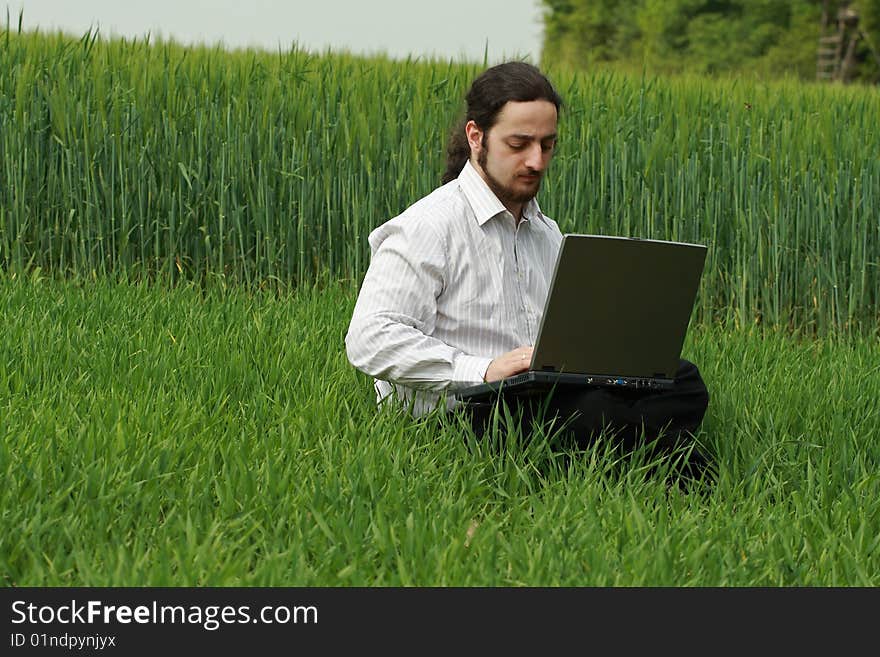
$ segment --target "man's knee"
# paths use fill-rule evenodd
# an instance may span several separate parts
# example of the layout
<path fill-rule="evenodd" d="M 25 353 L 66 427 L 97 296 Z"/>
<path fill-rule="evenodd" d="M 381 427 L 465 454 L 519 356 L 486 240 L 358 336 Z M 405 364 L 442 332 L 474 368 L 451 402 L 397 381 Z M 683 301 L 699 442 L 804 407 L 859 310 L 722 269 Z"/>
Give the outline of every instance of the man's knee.
<path fill-rule="evenodd" d="M 681 358 L 679 367 L 675 379 L 674 385 L 678 394 L 683 396 L 687 396 L 691 398 L 695 406 L 702 406 L 704 411 L 708 406 L 710 399 L 709 391 L 701 375 L 697 366 L 692 362 Z"/>

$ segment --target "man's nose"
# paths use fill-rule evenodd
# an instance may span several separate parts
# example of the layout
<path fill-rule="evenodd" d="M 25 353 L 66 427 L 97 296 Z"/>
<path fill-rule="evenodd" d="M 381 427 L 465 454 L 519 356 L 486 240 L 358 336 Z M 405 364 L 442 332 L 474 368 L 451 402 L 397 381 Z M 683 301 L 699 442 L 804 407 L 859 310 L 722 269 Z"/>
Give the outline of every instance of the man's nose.
<path fill-rule="evenodd" d="M 538 171 L 543 170 L 546 164 L 542 147 L 539 142 L 531 145 L 528 150 L 525 164 L 531 169 Z"/>

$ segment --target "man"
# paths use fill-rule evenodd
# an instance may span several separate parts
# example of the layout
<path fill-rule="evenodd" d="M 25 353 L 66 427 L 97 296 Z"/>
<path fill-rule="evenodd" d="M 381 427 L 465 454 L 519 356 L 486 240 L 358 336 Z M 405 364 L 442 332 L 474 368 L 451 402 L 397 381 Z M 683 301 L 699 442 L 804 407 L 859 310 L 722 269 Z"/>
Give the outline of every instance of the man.
<path fill-rule="evenodd" d="M 448 410 L 455 406 L 454 390 L 484 381 L 495 381 L 527 370 L 562 237 L 556 222 L 542 214 L 535 198 L 556 146 L 558 113 L 563 102 L 549 81 L 534 65 L 513 61 L 489 68 L 474 81 L 466 96 L 467 114 L 450 138 L 443 185 L 370 233 L 371 258 L 346 338 L 347 357 L 354 366 L 374 378 L 379 400 L 394 399 L 409 406 L 419 416 L 444 402 Z M 701 421 L 709 399 L 695 366 L 683 360 L 674 392 L 662 394 L 626 393 L 594 388 L 553 395 L 551 411 L 573 420 L 572 431 L 584 442 L 609 425 L 633 445 L 643 430 L 653 440 L 666 429 L 675 437 L 694 431 Z M 481 433 L 488 416 L 485 408 L 469 408 L 477 433 Z"/>

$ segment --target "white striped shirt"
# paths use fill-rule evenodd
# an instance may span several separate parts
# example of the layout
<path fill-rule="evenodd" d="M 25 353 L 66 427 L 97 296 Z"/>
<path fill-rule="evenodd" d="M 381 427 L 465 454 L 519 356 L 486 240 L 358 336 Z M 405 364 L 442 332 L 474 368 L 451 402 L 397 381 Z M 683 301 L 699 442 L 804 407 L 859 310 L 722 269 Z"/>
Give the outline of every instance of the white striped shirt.
<path fill-rule="evenodd" d="M 469 161 L 457 179 L 440 187 L 370 233 L 371 260 L 357 300 L 345 342 L 350 363 L 374 379 L 379 402 L 389 396 L 411 406 L 416 416 L 432 409 L 445 398 L 447 409 L 455 405 L 454 390 L 481 382 L 491 361 L 500 354 L 535 342 L 562 236 L 556 223 L 542 214 L 535 199 L 525 205 L 519 226 Z"/>

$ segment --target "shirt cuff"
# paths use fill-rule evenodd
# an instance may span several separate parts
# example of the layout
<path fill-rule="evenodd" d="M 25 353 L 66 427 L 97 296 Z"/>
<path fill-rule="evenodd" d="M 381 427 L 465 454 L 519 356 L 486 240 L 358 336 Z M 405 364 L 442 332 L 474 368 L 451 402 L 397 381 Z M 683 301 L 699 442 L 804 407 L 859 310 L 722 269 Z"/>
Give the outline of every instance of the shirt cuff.
<path fill-rule="evenodd" d="M 453 387 L 462 387 L 477 384 L 484 382 L 484 376 L 492 360 L 491 358 L 464 355 L 460 355 L 456 358 L 453 370 Z"/>

